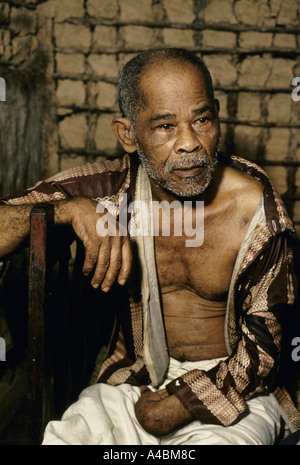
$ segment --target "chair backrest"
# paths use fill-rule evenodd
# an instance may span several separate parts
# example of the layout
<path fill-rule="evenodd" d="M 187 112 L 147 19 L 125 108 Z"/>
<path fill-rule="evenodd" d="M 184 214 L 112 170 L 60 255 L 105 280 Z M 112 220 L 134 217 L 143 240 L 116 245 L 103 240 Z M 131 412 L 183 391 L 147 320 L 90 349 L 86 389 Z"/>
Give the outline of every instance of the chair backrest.
<path fill-rule="evenodd" d="M 47 358 L 47 348 L 45 339 L 46 329 L 46 285 L 47 263 L 47 238 L 49 229 L 53 221 L 53 205 L 46 206 L 37 206 L 32 209 L 30 220 L 29 273 L 28 298 L 28 380 L 27 393 L 28 421 L 28 439 L 30 444 L 40 444 L 45 424 L 50 416 L 48 400 L 50 396 L 49 390 L 51 385 L 50 374 L 47 370 L 49 366 L 49 362 Z"/>
<path fill-rule="evenodd" d="M 28 306 L 28 392 L 27 398 L 28 408 L 28 443 L 33 444 L 41 444 L 46 423 L 53 419 L 59 419 L 67 407 L 76 400 L 79 394 L 91 381 L 97 356 L 108 343 L 114 320 L 114 313 L 106 301 L 107 297 L 100 291 L 92 288 L 89 277 L 85 277 L 82 273 L 84 250 L 81 242 L 77 240 L 71 228 L 55 226 L 53 219 L 53 205 L 36 205 L 32 210 L 30 223 Z M 73 243 L 77 253 L 71 254 L 69 246 Z"/>

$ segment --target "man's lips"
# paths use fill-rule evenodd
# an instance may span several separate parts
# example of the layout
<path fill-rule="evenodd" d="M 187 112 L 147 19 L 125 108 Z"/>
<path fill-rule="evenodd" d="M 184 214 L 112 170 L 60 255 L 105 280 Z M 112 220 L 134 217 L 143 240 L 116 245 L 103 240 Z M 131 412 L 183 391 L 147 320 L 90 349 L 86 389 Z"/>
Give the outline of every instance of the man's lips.
<path fill-rule="evenodd" d="M 206 166 L 194 166 L 196 167 L 188 168 L 183 168 L 173 169 L 173 172 L 180 177 L 184 178 L 185 177 L 192 177 L 196 176 L 202 172 L 205 167 Z"/>

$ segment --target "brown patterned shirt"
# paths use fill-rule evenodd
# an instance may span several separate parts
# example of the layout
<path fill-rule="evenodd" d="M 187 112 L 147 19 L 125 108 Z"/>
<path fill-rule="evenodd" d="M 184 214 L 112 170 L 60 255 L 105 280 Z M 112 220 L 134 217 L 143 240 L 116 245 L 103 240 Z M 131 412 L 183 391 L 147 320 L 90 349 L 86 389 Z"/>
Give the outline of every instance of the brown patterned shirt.
<path fill-rule="evenodd" d="M 168 384 L 167 390 L 178 398 L 194 417 L 204 422 L 227 426 L 237 421 L 247 410 L 246 400 L 257 394 L 273 392 L 283 410 L 283 415 L 291 421 L 290 428 L 300 429 L 300 416 L 285 388 L 278 384 L 279 361 L 281 346 L 281 320 L 295 301 L 296 289 L 296 280 L 293 268 L 292 243 L 294 230 L 281 199 L 263 170 L 253 163 L 239 157 L 219 154 L 219 162 L 248 173 L 264 183 L 263 205 L 266 222 L 253 232 L 252 238 L 232 282 L 231 290 L 229 294 L 225 329 L 227 340 L 228 358 L 209 371 L 194 370 Z M 80 196 L 108 202 L 116 218 L 119 212 L 119 198 L 121 193 L 126 193 L 129 201 L 134 200 L 138 163 L 134 156 L 125 155 L 122 159 L 108 160 L 99 164 L 92 163 L 62 172 L 24 192 L 6 197 L 2 202 L 17 205 L 46 202 Z M 136 385 L 148 384 L 151 380 L 143 359 L 143 308 L 138 277 L 136 274 L 128 286 L 128 300 L 117 316 L 107 356 L 100 370 L 98 381 L 114 385 L 126 382 Z"/>

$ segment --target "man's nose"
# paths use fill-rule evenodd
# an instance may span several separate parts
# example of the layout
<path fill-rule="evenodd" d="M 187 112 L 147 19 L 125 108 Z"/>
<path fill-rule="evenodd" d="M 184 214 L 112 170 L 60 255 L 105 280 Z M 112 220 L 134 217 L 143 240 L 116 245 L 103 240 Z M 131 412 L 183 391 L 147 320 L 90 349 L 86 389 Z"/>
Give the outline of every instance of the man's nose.
<path fill-rule="evenodd" d="M 176 142 L 174 147 L 176 153 L 191 153 L 199 150 L 203 147 L 200 141 L 193 130 L 189 125 L 187 125 L 182 128 L 178 129 Z"/>

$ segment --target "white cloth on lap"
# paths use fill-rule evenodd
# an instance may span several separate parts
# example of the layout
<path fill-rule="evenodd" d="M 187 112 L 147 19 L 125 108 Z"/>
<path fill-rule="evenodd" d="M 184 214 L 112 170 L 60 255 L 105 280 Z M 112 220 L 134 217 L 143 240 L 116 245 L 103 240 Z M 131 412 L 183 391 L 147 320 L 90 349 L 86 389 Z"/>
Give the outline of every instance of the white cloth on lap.
<path fill-rule="evenodd" d="M 135 416 L 134 406 L 140 396 L 140 391 L 138 387 L 125 384 L 118 386 L 112 386 L 100 383 L 89 387 L 82 392 L 78 401 L 70 406 L 64 414 L 61 421 L 53 421 L 48 424 L 44 436 L 43 445 L 163 445 L 167 446 L 176 445 L 270 445 L 275 443 L 281 428 L 282 422 L 277 402 L 272 395 L 265 395 L 257 397 L 247 402 L 249 409 L 249 414 L 233 426 L 226 427 L 215 425 L 204 424 L 199 421 L 195 421 L 159 439 L 143 430 Z M 160 388 L 164 387 L 169 381 L 193 369 L 209 370 L 222 359 L 209 360 L 197 362 L 179 362 L 171 358 L 167 378 Z"/>

